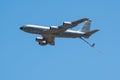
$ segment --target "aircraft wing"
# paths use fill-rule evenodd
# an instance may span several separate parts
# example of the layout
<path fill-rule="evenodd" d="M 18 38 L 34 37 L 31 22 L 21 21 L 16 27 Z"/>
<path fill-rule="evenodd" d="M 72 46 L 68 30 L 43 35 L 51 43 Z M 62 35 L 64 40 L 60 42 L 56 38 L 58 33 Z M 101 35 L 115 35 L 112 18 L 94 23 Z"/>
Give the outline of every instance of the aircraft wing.
<path fill-rule="evenodd" d="M 85 21 L 90 20 L 88 18 L 85 18 L 71 22 L 67 23 L 62 24 L 64 25 L 59 26 L 60 32 L 65 31 L 69 28 L 72 28 Z"/>
<path fill-rule="evenodd" d="M 85 21 L 89 20 L 89 18 L 82 18 L 84 19 L 77 20 L 72 22 L 73 27 L 76 26 L 81 23 Z"/>
<path fill-rule="evenodd" d="M 72 28 L 85 21 L 90 20 L 88 18 L 84 18 L 76 21 L 70 22 L 64 22 L 63 25 L 59 26 L 57 27 L 59 28 L 52 28 L 52 27 L 48 30 L 47 30 L 42 33 L 47 33 L 58 34 L 65 31 L 69 28 Z"/>
<path fill-rule="evenodd" d="M 56 38 L 50 35 L 46 35 L 44 34 L 42 35 L 49 44 L 54 45 L 55 43 L 54 39 L 55 41 L 55 39 Z"/>
<path fill-rule="evenodd" d="M 51 26 L 50 29 L 43 31 L 42 34 L 43 37 L 49 44 L 54 45 L 55 43 L 54 39 L 55 41 L 55 37 L 52 35 L 58 35 L 62 32 L 66 31 L 68 28 L 72 28 L 85 21 L 90 20 L 88 18 L 84 18 L 76 21 L 70 22 L 64 22 L 63 25 L 56 27 Z"/>

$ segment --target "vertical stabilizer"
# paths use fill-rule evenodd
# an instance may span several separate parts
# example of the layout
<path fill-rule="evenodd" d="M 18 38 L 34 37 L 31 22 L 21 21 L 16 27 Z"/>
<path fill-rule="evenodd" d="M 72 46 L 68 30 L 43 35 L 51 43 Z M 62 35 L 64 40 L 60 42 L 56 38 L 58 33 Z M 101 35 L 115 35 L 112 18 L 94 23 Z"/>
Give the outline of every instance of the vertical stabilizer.
<path fill-rule="evenodd" d="M 86 38 L 88 38 L 93 34 L 99 31 L 99 29 L 97 29 L 90 31 L 91 21 L 92 20 L 87 20 L 81 29 L 82 30 L 78 30 L 85 33 L 83 37 Z"/>
<path fill-rule="evenodd" d="M 90 30 L 91 20 L 87 20 L 85 24 L 83 26 L 80 31 L 83 32 L 89 32 Z"/>

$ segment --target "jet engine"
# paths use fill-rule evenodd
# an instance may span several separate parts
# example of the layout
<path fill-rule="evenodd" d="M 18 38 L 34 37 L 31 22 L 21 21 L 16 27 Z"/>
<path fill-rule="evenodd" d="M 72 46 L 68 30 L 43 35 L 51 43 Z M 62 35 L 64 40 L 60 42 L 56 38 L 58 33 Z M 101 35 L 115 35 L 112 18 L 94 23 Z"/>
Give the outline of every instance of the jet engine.
<path fill-rule="evenodd" d="M 40 45 L 47 45 L 47 40 L 46 40 L 42 37 L 37 37 L 36 40 Z"/>
<path fill-rule="evenodd" d="M 56 26 L 51 26 L 50 29 L 55 30 L 59 28 Z"/>
<path fill-rule="evenodd" d="M 63 22 L 63 25 L 72 25 L 72 23 L 70 22 Z"/>

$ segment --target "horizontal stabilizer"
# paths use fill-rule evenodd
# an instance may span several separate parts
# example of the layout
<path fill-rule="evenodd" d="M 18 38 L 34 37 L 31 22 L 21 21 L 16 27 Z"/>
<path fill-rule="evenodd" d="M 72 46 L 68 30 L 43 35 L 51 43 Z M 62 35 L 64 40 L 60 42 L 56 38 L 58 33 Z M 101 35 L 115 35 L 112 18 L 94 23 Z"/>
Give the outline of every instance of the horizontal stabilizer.
<path fill-rule="evenodd" d="M 93 34 L 99 31 L 99 29 L 95 29 L 97 30 L 93 30 L 84 34 L 84 38 L 88 38 Z"/>

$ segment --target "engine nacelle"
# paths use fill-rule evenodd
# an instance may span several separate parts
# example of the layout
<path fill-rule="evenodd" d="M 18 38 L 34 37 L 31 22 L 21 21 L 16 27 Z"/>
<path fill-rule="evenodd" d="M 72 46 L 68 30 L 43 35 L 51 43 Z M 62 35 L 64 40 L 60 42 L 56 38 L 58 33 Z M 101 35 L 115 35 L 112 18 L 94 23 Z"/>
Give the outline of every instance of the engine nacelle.
<path fill-rule="evenodd" d="M 51 26 L 50 29 L 55 30 L 59 28 L 56 26 Z"/>
<path fill-rule="evenodd" d="M 43 41 L 43 37 L 37 37 L 36 40 L 38 42 Z"/>
<path fill-rule="evenodd" d="M 46 45 L 47 43 L 47 41 L 42 37 L 37 37 L 36 39 L 37 43 L 38 41 L 40 45 Z"/>
<path fill-rule="evenodd" d="M 70 22 L 63 22 L 63 25 L 72 25 L 72 23 Z"/>

